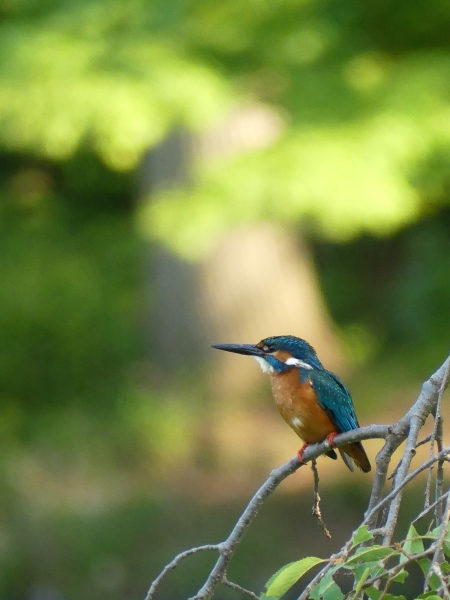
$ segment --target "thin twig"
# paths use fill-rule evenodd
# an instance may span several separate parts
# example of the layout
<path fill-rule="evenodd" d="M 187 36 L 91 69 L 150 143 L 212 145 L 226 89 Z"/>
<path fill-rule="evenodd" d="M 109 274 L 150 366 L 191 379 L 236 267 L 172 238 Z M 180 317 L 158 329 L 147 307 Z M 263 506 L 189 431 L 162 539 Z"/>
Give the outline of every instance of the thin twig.
<path fill-rule="evenodd" d="M 435 487 L 435 500 L 443 495 L 444 483 L 444 460 L 440 460 L 437 465 Z M 438 452 L 442 450 L 443 446 L 443 418 L 441 414 L 438 414 L 436 421 L 436 443 Z M 441 524 L 443 517 L 443 512 L 444 508 L 442 503 L 436 503 L 435 517 L 436 525 Z"/>
<path fill-rule="evenodd" d="M 445 369 L 439 391 L 434 413 L 435 421 L 434 428 L 430 438 L 430 456 L 434 455 L 434 445 L 436 441 L 438 453 L 442 450 L 443 444 L 443 419 L 441 415 L 441 407 L 443 394 L 448 384 L 450 373 L 450 363 L 448 363 Z M 435 499 L 442 495 L 443 487 L 443 463 L 441 460 L 438 464 L 435 487 Z M 425 508 L 429 507 L 430 501 L 431 482 L 432 476 L 432 470 L 430 469 L 427 480 L 425 496 Z M 436 521 L 437 526 L 441 522 L 442 514 L 442 505 L 437 505 L 435 513 Z"/>
<path fill-rule="evenodd" d="M 429 459 L 406 477 L 405 478 L 398 487 L 393 490 L 372 509 L 372 513 L 369 513 L 365 518 L 362 524 L 367 525 L 370 521 L 373 513 L 377 512 L 387 503 L 394 498 L 399 495 L 406 485 L 411 481 L 419 474 L 431 466 L 431 465 L 450 453 L 450 445 L 441 451 L 440 453 Z"/>
<path fill-rule="evenodd" d="M 196 595 L 189 600 L 206 600 L 211 598 L 217 586 L 223 581 L 228 564 L 250 523 L 256 516 L 261 506 L 265 500 L 285 478 L 293 473 L 302 466 L 303 466 L 296 457 L 277 469 L 273 470 L 269 477 L 259 489 L 254 496 L 238 520 L 227 540 L 221 544 L 220 556 L 207 579 L 205 583 Z"/>
<path fill-rule="evenodd" d="M 320 507 L 320 503 L 321 499 L 319 493 L 319 477 L 316 463 L 316 459 L 313 459 L 311 463 L 311 468 L 313 473 L 314 479 L 314 501 L 312 509 L 312 513 L 316 518 L 322 530 L 327 537 L 331 539 L 331 534 L 323 520 Z"/>
<path fill-rule="evenodd" d="M 429 556 L 434 550 L 434 545 L 427 549 L 422 552 L 412 555 L 408 555 L 405 561 L 396 565 L 388 570 L 381 573 L 367 580 L 363 585 L 363 589 L 372 586 L 377 582 L 379 582 L 382 578 L 386 577 L 390 578 L 394 577 L 403 569 L 409 564 L 416 561 Z"/>
<path fill-rule="evenodd" d="M 429 583 L 432 572 L 435 571 L 435 567 L 443 563 L 444 562 L 443 543 L 448 530 L 449 524 L 448 522 L 450 514 L 450 496 L 447 496 L 446 506 L 444 514 L 444 518 L 442 521 L 441 528 L 436 540 L 435 545 L 435 549 L 431 564 L 425 580 L 425 585 L 424 587 L 425 591 L 429 591 Z"/>
<path fill-rule="evenodd" d="M 424 499 L 425 497 L 424 504 L 424 509 L 426 509 L 430 506 L 431 498 L 431 487 L 434 465 L 430 467 L 428 472 L 427 477 L 425 488 Z M 434 437 L 430 445 L 430 456 L 434 456 Z"/>
<path fill-rule="evenodd" d="M 439 393 L 441 393 L 448 383 L 448 378 L 445 376 L 450 365 L 450 357 L 448 357 L 438 370 L 422 385 L 421 393 L 416 401 L 410 409 L 399 422 L 389 428 L 385 443 L 383 447 L 376 457 L 376 463 L 377 467 L 368 508 L 365 515 L 371 514 L 371 519 L 368 524 L 371 529 L 375 528 L 377 524 L 378 513 L 372 509 L 378 505 L 382 497 L 388 469 L 391 458 L 394 452 L 404 440 L 410 428 L 412 417 L 416 414 L 422 414 L 424 419 L 435 409 Z"/>
<path fill-rule="evenodd" d="M 223 579 L 223 584 L 252 598 L 255 600 L 259 600 L 259 596 L 254 593 L 251 591 L 244 588 L 238 584 L 235 584 L 237 583 L 231 581 L 225 576 Z"/>
<path fill-rule="evenodd" d="M 379 503 L 383 495 L 384 486 L 386 481 L 388 468 L 393 454 L 400 444 L 404 441 L 406 433 L 394 431 L 394 427 L 392 425 L 389 429 L 387 438 L 383 447 L 378 454 L 376 458 L 376 470 L 371 495 L 366 513 L 371 515 L 371 519 L 368 523 L 369 528 L 374 529 L 377 525 L 378 512 L 373 510 Z"/>
<path fill-rule="evenodd" d="M 416 449 L 421 446 L 427 443 L 431 440 L 433 439 L 433 433 L 432 433 L 428 435 L 416 444 Z"/>
<path fill-rule="evenodd" d="M 402 457 L 397 464 L 387 479 L 387 481 L 389 481 L 395 478 L 402 463 L 403 457 Z"/>
<path fill-rule="evenodd" d="M 407 444 L 401 464 L 394 479 L 393 486 L 397 493 L 393 497 L 390 505 L 388 514 L 385 525 L 386 533 L 383 539 L 383 545 L 389 545 L 391 541 L 397 521 L 402 497 L 401 489 L 403 489 L 402 482 L 407 478 L 407 474 L 412 460 L 416 453 L 415 448 L 419 432 L 425 421 L 426 416 L 418 412 L 412 416 L 407 440 Z"/>
<path fill-rule="evenodd" d="M 432 510 L 434 509 L 437 504 L 445 500 L 448 496 L 450 493 L 449 491 L 447 492 L 441 496 L 434 502 L 422 511 L 412 522 L 413 525 L 417 523 L 419 521 L 425 516 Z"/>
<path fill-rule="evenodd" d="M 443 427 L 442 406 L 442 401 L 444 392 L 450 381 L 450 362 L 447 363 L 440 387 L 434 415 L 435 415 L 435 426 L 433 432 L 434 438 L 436 441 L 438 452 L 442 451 L 443 443 Z M 436 477 L 435 498 L 437 498 L 443 494 L 444 479 L 443 464 L 444 461 L 439 461 L 438 464 Z M 439 503 L 436 508 L 435 515 L 437 524 L 441 523 L 443 508 Z"/>
<path fill-rule="evenodd" d="M 440 587 L 435 591 L 442 592 L 443 596 L 446 600 L 450 600 L 450 594 L 448 588 L 448 584 L 440 566 L 441 562 L 440 564 L 435 564 L 430 568 L 430 572 L 437 576 L 440 581 Z"/>
<path fill-rule="evenodd" d="M 180 561 L 189 556 L 198 552 L 214 550 L 220 551 L 221 544 L 209 544 L 187 550 L 179 554 L 167 565 L 165 567 L 158 577 L 153 581 L 145 597 L 145 600 L 150 600 L 152 599 L 157 588 L 165 576 L 178 565 Z"/>

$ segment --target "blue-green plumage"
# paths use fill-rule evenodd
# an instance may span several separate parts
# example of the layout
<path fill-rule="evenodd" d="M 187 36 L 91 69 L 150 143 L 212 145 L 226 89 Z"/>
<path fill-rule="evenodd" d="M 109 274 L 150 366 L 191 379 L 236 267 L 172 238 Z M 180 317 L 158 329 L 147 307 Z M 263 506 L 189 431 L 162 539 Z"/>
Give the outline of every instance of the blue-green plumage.
<path fill-rule="evenodd" d="M 309 377 L 316 392 L 318 402 L 321 407 L 328 415 L 331 420 L 336 426 L 337 431 L 343 433 L 358 428 L 359 426 L 354 410 L 353 403 L 349 392 L 345 386 L 337 376 L 333 373 L 324 369 L 315 369 L 310 371 Z"/>
<path fill-rule="evenodd" d="M 213 347 L 231 352 L 253 356 L 260 364 L 263 370 L 269 373 L 275 400 L 282 416 L 306 443 L 298 456 L 301 461 L 306 444 L 328 438 L 331 445 L 335 433 L 344 433 L 359 427 L 350 393 L 337 375 L 324 368 L 312 346 L 304 340 L 293 336 L 286 335 L 265 338 L 256 345 L 230 344 L 217 345 Z M 351 457 L 364 472 L 370 471 L 370 464 L 361 442 L 355 442 L 338 449 L 347 465 L 352 470 L 351 462 L 347 457 Z M 327 453 L 332 459 L 336 457 L 335 451 L 331 450 Z"/>
<path fill-rule="evenodd" d="M 293 357 L 305 363 L 306 368 L 299 368 L 299 376 L 302 384 L 309 378 L 316 392 L 319 405 L 327 413 L 339 432 L 343 433 L 359 427 L 354 410 L 352 399 L 348 390 L 338 376 L 324 368 L 312 346 L 304 340 L 293 336 L 277 336 L 264 339 L 260 344 L 268 348 L 272 352 L 279 350 L 290 353 Z M 279 373 L 285 372 L 290 366 L 271 355 L 266 355 L 265 359 Z"/>

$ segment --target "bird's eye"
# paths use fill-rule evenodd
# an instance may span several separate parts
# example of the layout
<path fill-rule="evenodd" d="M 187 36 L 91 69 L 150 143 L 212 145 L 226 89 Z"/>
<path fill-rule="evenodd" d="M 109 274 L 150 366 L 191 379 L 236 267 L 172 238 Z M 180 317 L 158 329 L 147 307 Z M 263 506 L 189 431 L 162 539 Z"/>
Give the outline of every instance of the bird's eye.
<path fill-rule="evenodd" d="M 267 353 L 271 352 L 270 348 L 268 347 L 270 346 L 264 345 L 262 348 L 263 351 Z"/>

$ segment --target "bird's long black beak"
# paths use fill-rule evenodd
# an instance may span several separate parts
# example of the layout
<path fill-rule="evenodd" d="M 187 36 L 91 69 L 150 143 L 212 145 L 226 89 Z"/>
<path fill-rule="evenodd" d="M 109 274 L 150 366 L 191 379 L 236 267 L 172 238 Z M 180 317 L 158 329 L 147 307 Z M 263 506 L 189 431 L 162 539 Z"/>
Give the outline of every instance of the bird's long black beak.
<path fill-rule="evenodd" d="M 260 356 L 264 355 L 264 352 L 254 345 L 242 344 L 217 344 L 210 347 L 226 351 L 240 354 L 245 355 L 256 356 Z"/>

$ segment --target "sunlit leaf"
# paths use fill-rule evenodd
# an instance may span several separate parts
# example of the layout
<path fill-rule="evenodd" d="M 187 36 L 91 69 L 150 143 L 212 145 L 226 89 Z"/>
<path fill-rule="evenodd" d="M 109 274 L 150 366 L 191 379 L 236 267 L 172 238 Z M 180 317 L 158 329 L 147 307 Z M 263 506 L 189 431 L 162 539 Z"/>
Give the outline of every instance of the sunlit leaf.
<path fill-rule="evenodd" d="M 316 557 L 308 557 L 289 564 L 283 567 L 269 579 L 266 585 L 267 590 L 266 593 L 269 597 L 279 598 L 289 590 L 296 582 L 300 578 L 309 570 L 316 565 L 326 561 Z"/>

